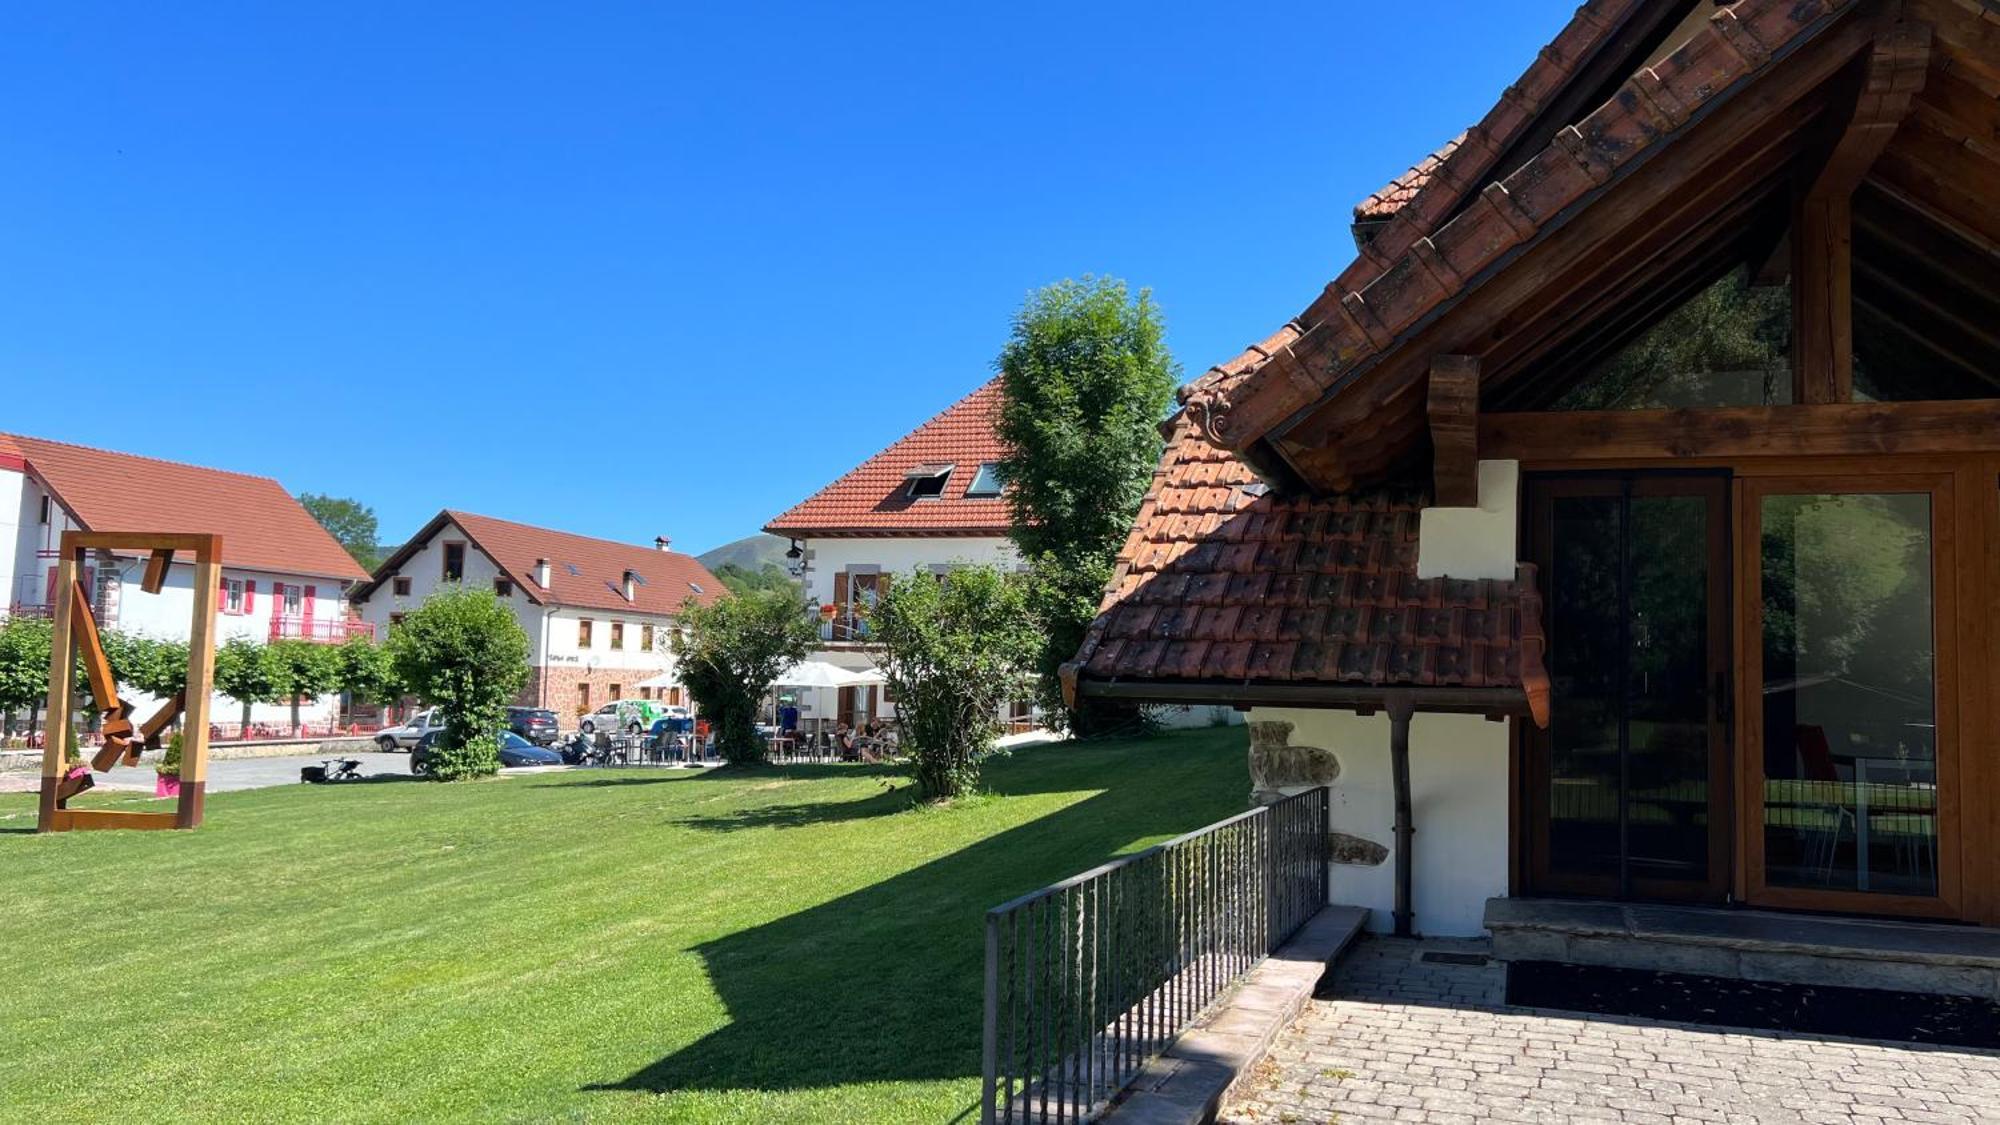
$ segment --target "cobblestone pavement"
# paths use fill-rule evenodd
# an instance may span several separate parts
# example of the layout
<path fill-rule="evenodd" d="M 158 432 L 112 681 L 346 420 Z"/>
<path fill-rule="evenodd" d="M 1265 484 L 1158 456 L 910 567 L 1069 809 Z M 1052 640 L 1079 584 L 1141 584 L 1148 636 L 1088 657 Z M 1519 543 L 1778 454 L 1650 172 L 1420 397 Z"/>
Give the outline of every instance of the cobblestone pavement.
<path fill-rule="evenodd" d="M 1506 1007 L 1502 968 L 1419 962 L 1422 951 L 1481 952 L 1483 943 L 1366 938 L 1343 957 L 1332 983 L 1275 1045 L 1219 1120 L 1234 1125 L 1394 1120 L 1439 1125 L 1464 1122 L 1788 1122 L 1793 1123 L 2000 1122 L 2000 1053 L 1790 1035 Z"/>

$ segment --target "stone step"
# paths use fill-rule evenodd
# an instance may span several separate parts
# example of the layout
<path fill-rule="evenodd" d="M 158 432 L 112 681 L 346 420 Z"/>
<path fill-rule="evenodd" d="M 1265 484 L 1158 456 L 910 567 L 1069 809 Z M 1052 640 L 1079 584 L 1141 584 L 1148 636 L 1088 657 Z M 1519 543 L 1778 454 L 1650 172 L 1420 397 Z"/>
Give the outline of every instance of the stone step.
<path fill-rule="evenodd" d="M 1488 899 L 1484 924 L 1492 932 L 1494 957 L 1503 961 L 1543 961 L 1696 974 L 1726 978 L 1800 984 L 1820 984 L 2000 999 L 2000 932 L 1971 926 L 1779 913 L 1757 910 L 1525 898 Z"/>

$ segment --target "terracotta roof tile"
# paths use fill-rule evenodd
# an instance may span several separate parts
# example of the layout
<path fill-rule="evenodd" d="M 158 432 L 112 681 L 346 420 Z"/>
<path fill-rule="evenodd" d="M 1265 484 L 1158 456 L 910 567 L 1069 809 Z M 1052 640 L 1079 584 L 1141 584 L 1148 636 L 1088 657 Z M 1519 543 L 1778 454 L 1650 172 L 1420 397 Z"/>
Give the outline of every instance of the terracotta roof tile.
<path fill-rule="evenodd" d="M 1084 679 L 1266 682 L 1510 689 L 1546 703 L 1540 600 L 1530 565 L 1508 581 L 1415 577 L 1421 493 L 1382 491 L 1321 498 L 1275 496 L 1234 455 L 1209 442 L 1183 416 L 1178 418 L 1149 495 L 1120 554 L 1112 582 L 1073 668 Z"/>
<path fill-rule="evenodd" d="M 784 535 L 841 534 L 922 535 L 928 534 L 1003 535 L 1009 528 L 1009 506 L 1004 496 L 966 497 L 980 464 L 998 461 L 1006 451 L 996 431 L 1002 396 L 997 376 L 766 525 L 764 531 Z M 920 465 L 955 465 L 940 498 L 910 499 L 906 492 L 909 473 Z"/>
<path fill-rule="evenodd" d="M 368 576 L 338 542 L 274 479 L 13 434 L 0 434 L 0 457 L 19 460 L 54 492 L 58 500 L 89 531 L 163 531 L 213 533 L 222 536 L 222 560 L 225 566 L 360 581 Z"/>
<path fill-rule="evenodd" d="M 615 612 L 674 615 L 689 598 L 708 605 L 728 593 L 725 586 L 695 558 L 682 553 L 597 538 L 446 509 L 378 568 L 374 577 L 351 593 L 354 600 L 364 600 L 450 522 L 456 524 L 479 550 L 488 556 L 512 579 L 518 591 L 535 603 Z M 545 591 L 534 581 L 537 560 L 547 558 L 550 563 L 550 587 Z M 628 569 L 640 577 L 629 602 L 622 594 L 623 575 Z"/>
<path fill-rule="evenodd" d="M 1411 202 L 1430 181 L 1437 170 L 1463 143 L 1466 134 L 1461 133 L 1420 162 L 1396 177 L 1354 207 L 1353 215 L 1356 221 L 1385 220 L 1393 216 Z"/>

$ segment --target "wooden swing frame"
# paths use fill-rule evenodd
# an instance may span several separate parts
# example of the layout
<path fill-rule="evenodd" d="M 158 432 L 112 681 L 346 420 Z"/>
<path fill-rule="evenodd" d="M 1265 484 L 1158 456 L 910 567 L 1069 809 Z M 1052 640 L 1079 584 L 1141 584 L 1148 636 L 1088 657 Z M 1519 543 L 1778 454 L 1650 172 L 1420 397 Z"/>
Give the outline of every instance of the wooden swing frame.
<path fill-rule="evenodd" d="M 221 540 L 214 534 L 65 531 L 61 537 L 55 586 L 52 650 L 38 832 L 98 829 L 161 829 L 198 827 L 203 813 L 209 730 Z M 185 690 L 135 729 L 117 695 L 117 686 L 101 644 L 89 594 L 78 581 L 90 553 L 99 550 L 149 554 L 140 588 L 147 593 L 161 592 L 177 552 L 193 554 L 193 606 Z M 183 717 L 181 781 L 177 809 L 171 813 L 68 808 L 59 790 L 71 770 L 80 766 L 106 772 L 120 762 L 133 763 L 144 746 L 157 744 L 160 735 L 177 715 Z M 67 758 L 74 710 L 75 668 L 80 658 L 97 710 L 105 716 L 106 744 L 91 761 Z"/>

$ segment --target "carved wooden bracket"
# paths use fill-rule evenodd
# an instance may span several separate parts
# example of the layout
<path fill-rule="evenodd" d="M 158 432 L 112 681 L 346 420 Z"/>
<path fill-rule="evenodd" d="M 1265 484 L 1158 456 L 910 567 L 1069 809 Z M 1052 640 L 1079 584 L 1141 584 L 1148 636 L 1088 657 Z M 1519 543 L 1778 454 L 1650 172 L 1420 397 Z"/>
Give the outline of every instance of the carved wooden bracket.
<path fill-rule="evenodd" d="M 1479 361 L 1475 356 L 1441 355 L 1433 357 L 1429 378 L 1427 408 L 1434 453 L 1434 505 L 1441 507 L 1476 507 L 1479 503 L 1477 482 Z"/>

